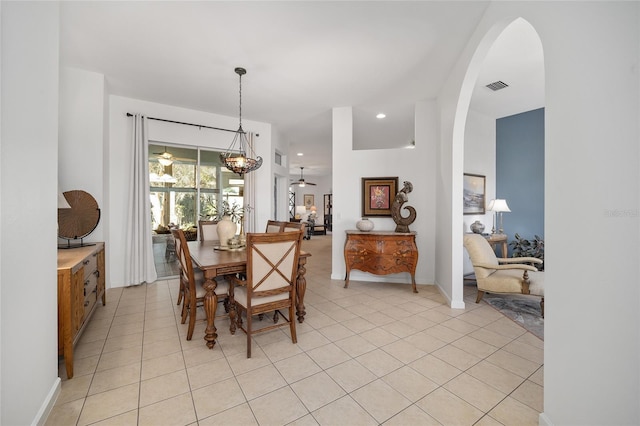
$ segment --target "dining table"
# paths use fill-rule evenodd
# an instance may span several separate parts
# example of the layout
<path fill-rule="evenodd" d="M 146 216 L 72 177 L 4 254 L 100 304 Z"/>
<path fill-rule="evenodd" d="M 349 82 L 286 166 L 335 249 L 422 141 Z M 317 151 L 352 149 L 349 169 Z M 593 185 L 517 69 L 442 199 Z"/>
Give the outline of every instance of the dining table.
<path fill-rule="evenodd" d="M 237 248 L 221 247 L 219 241 L 209 240 L 207 241 L 191 241 L 187 243 L 193 263 L 203 272 L 204 280 L 203 287 L 205 291 L 204 306 L 207 324 L 204 339 L 208 348 L 212 349 L 218 336 L 215 324 L 215 318 L 218 301 L 218 297 L 214 292 L 217 285 L 215 278 L 242 273 L 246 273 L 247 257 L 246 248 Z M 303 323 L 306 314 L 304 302 L 304 297 L 306 289 L 305 266 L 310 253 L 301 250 L 298 260 L 296 284 L 296 315 L 298 322 Z M 232 317 L 232 332 L 235 329 Z"/>

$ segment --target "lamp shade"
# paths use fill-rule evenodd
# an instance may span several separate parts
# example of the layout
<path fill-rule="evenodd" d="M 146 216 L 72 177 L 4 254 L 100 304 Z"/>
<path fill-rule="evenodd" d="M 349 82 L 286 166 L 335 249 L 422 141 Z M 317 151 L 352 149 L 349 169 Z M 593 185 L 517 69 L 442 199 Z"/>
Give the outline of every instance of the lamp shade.
<path fill-rule="evenodd" d="M 489 206 L 489 210 L 496 212 L 511 212 L 511 211 L 508 206 L 506 200 L 502 199 L 495 199 L 490 202 Z"/>
<path fill-rule="evenodd" d="M 306 214 L 306 207 L 304 206 L 296 206 L 296 208 L 295 213 L 296 217 L 301 217 Z"/>

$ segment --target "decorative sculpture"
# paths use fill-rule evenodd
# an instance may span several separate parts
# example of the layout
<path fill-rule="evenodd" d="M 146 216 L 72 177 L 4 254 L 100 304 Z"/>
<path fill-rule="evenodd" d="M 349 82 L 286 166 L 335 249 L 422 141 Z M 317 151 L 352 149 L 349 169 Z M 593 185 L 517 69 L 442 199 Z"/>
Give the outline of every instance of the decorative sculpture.
<path fill-rule="evenodd" d="M 416 217 L 416 210 L 411 206 L 405 206 L 404 208 L 409 211 L 409 216 L 403 218 L 401 214 L 402 205 L 408 201 L 408 195 L 413 189 L 413 185 L 408 181 L 403 182 L 403 187 L 396 195 L 393 203 L 391 207 L 391 214 L 396 226 L 395 232 L 406 233 L 410 232 L 409 225 L 415 221 Z"/>

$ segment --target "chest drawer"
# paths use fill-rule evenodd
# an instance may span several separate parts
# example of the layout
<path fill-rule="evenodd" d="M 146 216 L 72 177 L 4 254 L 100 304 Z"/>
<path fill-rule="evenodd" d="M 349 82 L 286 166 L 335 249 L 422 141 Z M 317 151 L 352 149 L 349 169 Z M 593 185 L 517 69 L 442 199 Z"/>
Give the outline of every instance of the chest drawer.
<path fill-rule="evenodd" d="M 85 281 L 92 275 L 96 274 L 98 270 L 98 261 L 97 263 L 98 253 L 96 252 L 82 260 L 82 266 L 84 269 L 84 277 L 83 277 Z"/>

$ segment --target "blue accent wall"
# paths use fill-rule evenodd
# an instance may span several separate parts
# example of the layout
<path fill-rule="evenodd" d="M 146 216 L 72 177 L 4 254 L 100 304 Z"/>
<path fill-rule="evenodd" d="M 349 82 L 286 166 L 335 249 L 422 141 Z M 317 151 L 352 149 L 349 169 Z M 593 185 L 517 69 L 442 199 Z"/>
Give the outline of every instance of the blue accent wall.
<path fill-rule="evenodd" d="M 506 117 L 496 120 L 496 198 L 505 199 L 511 211 L 503 214 L 504 232 L 509 236 L 509 242 L 513 240 L 516 232 L 523 238 L 533 239 L 536 234 L 544 239 L 544 108 L 534 110 Z"/>

